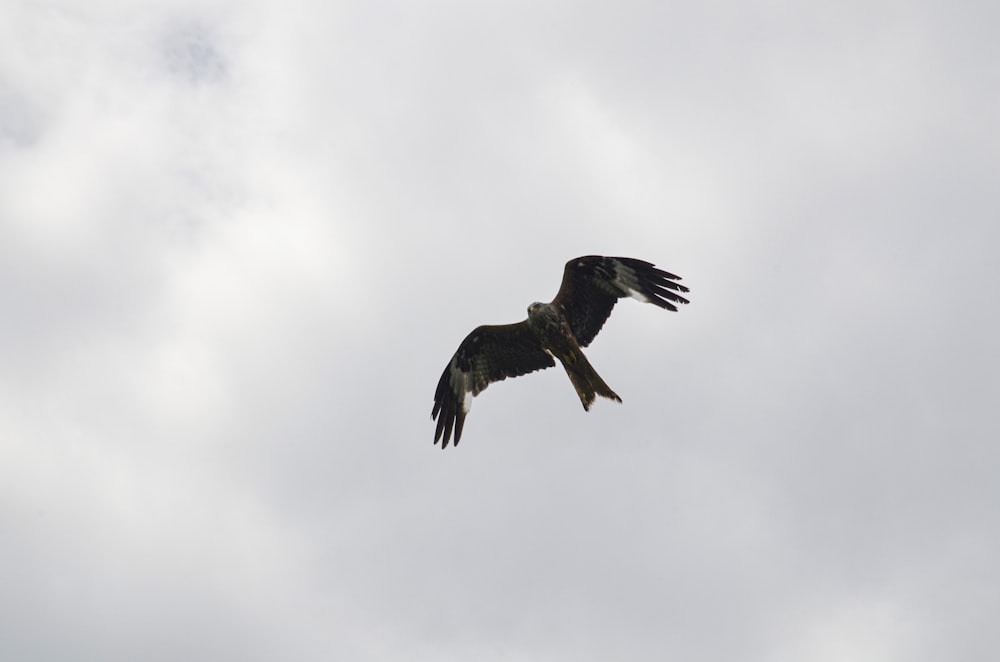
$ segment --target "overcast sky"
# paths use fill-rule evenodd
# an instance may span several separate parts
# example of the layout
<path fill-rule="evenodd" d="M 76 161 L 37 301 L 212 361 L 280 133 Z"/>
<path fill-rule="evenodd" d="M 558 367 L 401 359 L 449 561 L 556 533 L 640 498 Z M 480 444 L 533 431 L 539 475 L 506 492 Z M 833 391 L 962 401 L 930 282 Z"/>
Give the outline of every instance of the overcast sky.
<path fill-rule="evenodd" d="M 0 658 L 6 660 L 683 660 L 773 662 L 986 660 L 1000 650 L 999 324 L 1000 10 L 991 2 L 426 2 L 1 0 L 0 19 Z M 624 300 L 587 354 L 624 403 L 601 400 L 586 414 L 564 373 L 553 369 L 495 385 L 476 399 L 458 448 L 435 448 L 430 410 L 440 371 L 473 326 L 523 320 L 527 304 L 554 296 L 566 259 L 591 253 L 639 257 L 684 277 L 692 303 L 676 313 Z"/>

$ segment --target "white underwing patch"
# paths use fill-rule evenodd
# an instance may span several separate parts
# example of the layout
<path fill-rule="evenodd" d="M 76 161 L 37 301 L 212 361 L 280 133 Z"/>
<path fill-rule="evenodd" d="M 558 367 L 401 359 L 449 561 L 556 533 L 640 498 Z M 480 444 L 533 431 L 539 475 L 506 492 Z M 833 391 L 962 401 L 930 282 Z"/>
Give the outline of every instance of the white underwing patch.
<path fill-rule="evenodd" d="M 620 264 L 615 264 L 615 282 L 625 290 L 630 297 L 642 302 L 649 303 L 653 302 L 650 298 L 639 289 L 639 283 L 635 273 L 632 269 L 627 268 Z"/>
<path fill-rule="evenodd" d="M 645 294 L 639 290 L 632 287 L 625 287 L 630 297 L 645 303 L 653 303 L 652 299 Z"/>

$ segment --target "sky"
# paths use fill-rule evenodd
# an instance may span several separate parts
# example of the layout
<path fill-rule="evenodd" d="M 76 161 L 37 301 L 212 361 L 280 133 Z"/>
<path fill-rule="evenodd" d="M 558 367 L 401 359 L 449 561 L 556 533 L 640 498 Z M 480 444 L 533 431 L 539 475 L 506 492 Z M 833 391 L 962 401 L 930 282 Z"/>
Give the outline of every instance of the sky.
<path fill-rule="evenodd" d="M 665 660 L 799 662 L 984 660 L 1000 651 L 999 614 L 1000 319 L 993 309 L 1000 276 L 1000 81 L 997 4 L 984 2 L 452 2 L 3 0 L 0 14 L 0 658 L 14 660 Z M 529 303 L 554 297 L 565 261 L 586 254 L 636 256 L 683 277 L 692 302 L 675 313 L 625 299 L 586 354 L 623 403 L 601 400 L 586 414 L 562 371 L 550 370 L 493 385 L 475 401 L 458 448 L 433 446 L 432 396 L 442 370 L 465 335 L 478 324 L 521 321 Z"/>

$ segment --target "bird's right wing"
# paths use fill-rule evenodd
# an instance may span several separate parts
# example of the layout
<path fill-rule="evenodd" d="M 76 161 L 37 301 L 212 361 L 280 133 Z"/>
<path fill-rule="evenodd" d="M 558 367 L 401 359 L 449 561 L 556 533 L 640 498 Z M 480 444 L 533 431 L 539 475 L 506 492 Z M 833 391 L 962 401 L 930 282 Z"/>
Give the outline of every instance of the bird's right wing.
<path fill-rule="evenodd" d="M 526 321 L 505 325 L 488 325 L 477 327 L 465 338 L 443 372 L 435 392 L 432 416 L 437 422 L 434 443 L 442 439 L 442 448 L 447 447 L 453 430 L 455 446 L 459 443 L 465 418 L 470 409 L 472 398 L 484 390 L 490 383 L 525 374 L 556 365 L 554 359 L 545 351 Z"/>

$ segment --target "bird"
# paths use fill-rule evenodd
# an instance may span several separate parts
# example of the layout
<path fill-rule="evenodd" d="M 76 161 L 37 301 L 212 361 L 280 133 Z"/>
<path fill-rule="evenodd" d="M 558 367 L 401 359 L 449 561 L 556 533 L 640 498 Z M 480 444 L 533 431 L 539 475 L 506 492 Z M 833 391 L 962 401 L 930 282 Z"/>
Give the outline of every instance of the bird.
<path fill-rule="evenodd" d="M 555 366 L 557 359 L 562 365 L 587 412 L 598 395 L 621 403 L 620 398 L 598 374 L 581 350 L 592 342 L 609 317 L 619 298 L 630 297 L 676 313 L 678 304 L 690 303 L 680 294 L 689 292 L 676 275 L 656 268 L 653 263 L 633 258 L 591 255 L 571 259 L 565 264 L 561 285 L 554 299 L 548 303 L 534 302 L 527 307 L 527 319 L 511 324 L 477 326 L 462 342 L 444 369 L 436 388 L 431 418 L 436 424 L 434 443 L 446 449 L 452 436 L 456 447 L 459 443 L 472 400 L 492 383 Z"/>

